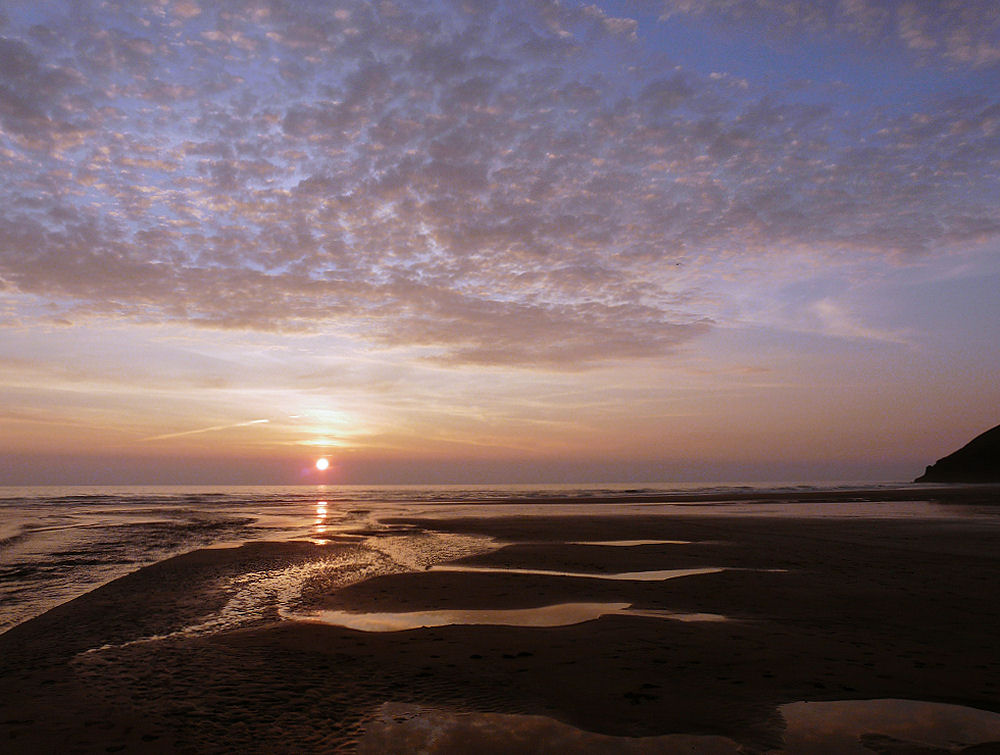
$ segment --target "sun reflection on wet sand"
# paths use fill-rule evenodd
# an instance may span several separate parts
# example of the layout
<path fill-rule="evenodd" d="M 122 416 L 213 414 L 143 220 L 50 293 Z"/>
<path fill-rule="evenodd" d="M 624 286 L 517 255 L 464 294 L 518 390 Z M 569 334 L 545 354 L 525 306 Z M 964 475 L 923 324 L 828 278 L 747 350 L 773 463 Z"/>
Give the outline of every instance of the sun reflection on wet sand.
<path fill-rule="evenodd" d="M 329 541 L 324 539 L 329 529 L 326 523 L 328 514 L 328 505 L 327 501 L 322 500 L 317 502 L 316 506 L 315 517 L 313 524 L 313 534 L 317 539 L 317 544 L 324 544 Z"/>

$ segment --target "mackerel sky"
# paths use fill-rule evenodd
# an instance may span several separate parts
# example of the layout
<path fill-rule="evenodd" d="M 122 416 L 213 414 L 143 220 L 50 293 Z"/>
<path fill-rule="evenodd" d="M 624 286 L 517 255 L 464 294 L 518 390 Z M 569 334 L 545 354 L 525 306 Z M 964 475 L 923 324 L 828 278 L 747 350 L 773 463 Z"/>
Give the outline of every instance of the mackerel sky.
<path fill-rule="evenodd" d="M 375 2 L 195 0 L 14 2 L 0 13 L 0 483 L 281 482 L 502 482 L 850 479 L 905 479 L 1000 420 L 1000 8 L 994 0 L 662 0 L 646 2 Z M 311 465 L 322 454 L 333 464 L 321 475 Z"/>

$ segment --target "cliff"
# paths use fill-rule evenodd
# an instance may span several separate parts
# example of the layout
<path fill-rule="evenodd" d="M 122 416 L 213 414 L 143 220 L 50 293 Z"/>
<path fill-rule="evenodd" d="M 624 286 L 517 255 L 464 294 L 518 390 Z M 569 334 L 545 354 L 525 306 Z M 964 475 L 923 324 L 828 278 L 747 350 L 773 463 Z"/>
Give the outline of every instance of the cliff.
<path fill-rule="evenodd" d="M 1000 482 L 1000 424 L 976 437 L 965 446 L 928 467 L 923 475 L 913 482 L 979 483 Z"/>

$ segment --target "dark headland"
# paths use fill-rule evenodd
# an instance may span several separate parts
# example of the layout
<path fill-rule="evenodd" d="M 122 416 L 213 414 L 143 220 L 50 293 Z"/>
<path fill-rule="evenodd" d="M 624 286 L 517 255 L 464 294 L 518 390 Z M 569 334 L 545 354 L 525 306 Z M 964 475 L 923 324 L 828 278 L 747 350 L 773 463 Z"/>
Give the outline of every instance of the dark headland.
<path fill-rule="evenodd" d="M 970 483 L 981 483 L 1000 482 L 1000 424 L 976 437 L 965 446 L 951 454 L 940 459 L 934 464 L 927 467 L 925 473 L 913 482 Z"/>

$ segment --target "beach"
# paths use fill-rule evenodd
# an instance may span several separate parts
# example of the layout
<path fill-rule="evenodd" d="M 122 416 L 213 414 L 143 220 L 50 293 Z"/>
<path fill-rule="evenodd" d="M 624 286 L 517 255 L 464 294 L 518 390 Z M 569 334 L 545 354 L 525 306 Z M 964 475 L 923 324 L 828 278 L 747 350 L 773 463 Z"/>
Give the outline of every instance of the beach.
<path fill-rule="evenodd" d="M 999 750 L 1000 692 L 1000 602 L 995 599 L 1000 563 L 1000 497 L 994 487 L 951 490 L 843 492 L 674 498 L 668 496 L 601 500 L 509 500 L 462 509 L 430 506 L 380 517 L 381 531 L 342 529 L 324 538 L 256 542 L 194 551 L 160 561 L 90 591 L 0 635 L 0 746 L 6 752 L 562 752 L 850 752 L 809 740 L 794 717 L 822 709 L 823 729 L 840 716 L 864 716 L 847 701 L 912 701 L 984 712 L 982 719 L 942 736 L 891 729 L 889 707 L 853 735 L 858 752 L 994 752 Z M 438 543 L 430 562 L 386 568 L 372 554 L 371 540 Z M 239 586 L 260 573 L 274 576 L 251 621 L 227 622 L 226 615 L 239 611 Z"/>

